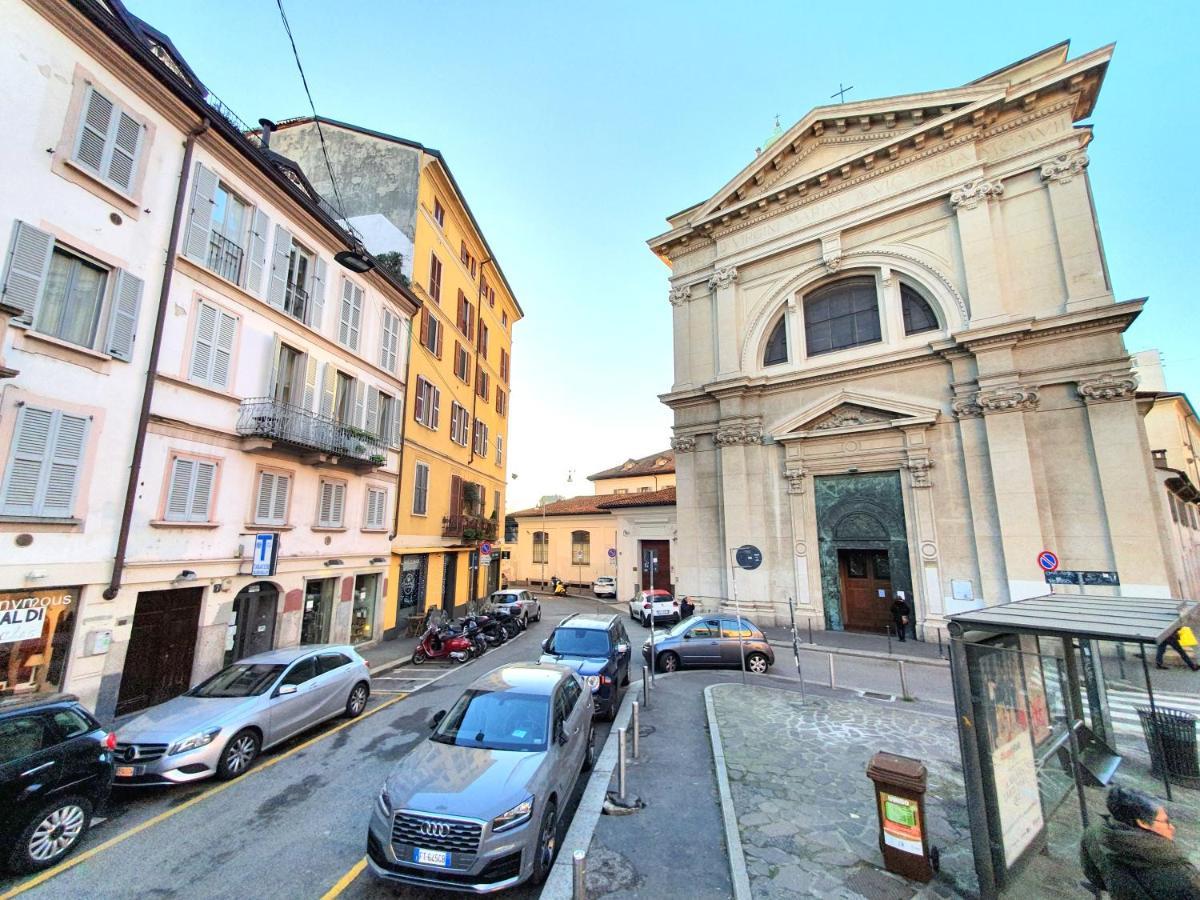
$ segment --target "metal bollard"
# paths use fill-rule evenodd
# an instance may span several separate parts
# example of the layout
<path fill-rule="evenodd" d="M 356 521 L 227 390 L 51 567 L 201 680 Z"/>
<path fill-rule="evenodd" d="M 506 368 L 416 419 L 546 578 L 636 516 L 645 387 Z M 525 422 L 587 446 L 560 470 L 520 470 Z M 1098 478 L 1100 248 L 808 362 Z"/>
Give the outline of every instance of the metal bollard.
<path fill-rule="evenodd" d="M 813 643 L 812 624 L 812 618 L 808 617 L 807 621 L 808 625 L 808 642 L 810 645 Z"/>
<path fill-rule="evenodd" d="M 642 681 L 643 689 L 643 706 L 648 709 L 650 705 L 649 702 L 649 696 L 650 684 L 647 671 L 646 670 L 647 666 L 643 666 L 643 677 Z"/>
<path fill-rule="evenodd" d="M 618 731 L 619 759 L 618 764 L 618 797 L 620 801 L 624 801 L 626 794 L 626 729 L 621 727 Z"/>
<path fill-rule="evenodd" d="M 888 655 L 892 655 L 892 629 L 890 625 L 889 626 L 885 626 L 886 628 L 887 637 Z"/>
<path fill-rule="evenodd" d="M 901 687 L 903 700 L 908 701 L 912 699 L 909 693 L 907 686 L 905 663 L 903 660 L 899 660 L 898 662 Z"/>
<path fill-rule="evenodd" d="M 945 659 L 943 648 L 942 631 L 941 628 L 936 629 L 938 638 L 939 650 L 939 659 Z"/>
<path fill-rule="evenodd" d="M 835 688 L 834 657 L 834 653 L 828 653 L 829 684 L 831 689 Z"/>
<path fill-rule="evenodd" d="M 638 701 L 634 701 L 632 705 L 632 726 L 633 730 L 632 743 L 632 753 L 634 759 L 639 759 L 640 720 L 639 714 L 640 710 Z"/>
<path fill-rule="evenodd" d="M 572 856 L 573 877 L 572 900 L 586 900 L 586 853 L 582 850 L 575 850 Z"/>

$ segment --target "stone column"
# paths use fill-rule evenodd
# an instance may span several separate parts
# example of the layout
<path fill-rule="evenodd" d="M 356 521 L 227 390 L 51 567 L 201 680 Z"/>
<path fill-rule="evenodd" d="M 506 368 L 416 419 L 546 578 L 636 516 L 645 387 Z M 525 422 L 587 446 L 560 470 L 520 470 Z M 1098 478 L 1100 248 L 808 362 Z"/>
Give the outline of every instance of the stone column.
<path fill-rule="evenodd" d="M 1156 486 L 1142 437 L 1142 424 L 1134 398 L 1138 380 L 1125 371 L 1078 382 L 1078 391 L 1086 407 L 1114 561 L 1121 581 L 1121 593 L 1130 596 L 1171 596 L 1167 558 L 1158 534 Z"/>
<path fill-rule="evenodd" d="M 976 179 L 951 192 L 950 201 L 956 212 L 968 294 L 970 317 L 972 327 L 1003 316 L 1006 311 L 1004 296 L 1005 274 L 1000 260 L 993 221 L 993 202 L 1003 195 L 1003 186 L 999 180 Z"/>
<path fill-rule="evenodd" d="M 1107 295 L 1110 291 L 1085 173 L 1089 160 L 1085 151 L 1079 150 L 1055 158 L 1041 166 L 1041 176 L 1047 183 L 1060 257 L 1066 284 L 1066 307 L 1068 311 Z"/>
<path fill-rule="evenodd" d="M 708 281 L 709 287 L 713 290 L 715 298 L 716 316 L 715 326 L 717 334 L 716 346 L 718 358 L 716 362 L 717 377 L 721 378 L 737 375 L 741 369 L 738 351 L 738 319 L 736 307 L 735 285 L 737 278 L 736 266 L 718 267 Z"/>
<path fill-rule="evenodd" d="M 672 307 L 674 375 L 673 391 L 691 387 L 693 382 L 690 364 L 690 308 L 691 290 L 690 286 L 673 286 L 669 293 L 669 301 Z"/>
<path fill-rule="evenodd" d="M 752 419 L 742 419 L 721 424 L 713 438 L 720 455 L 722 504 L 724 513 L 725 545 L 721 549 L 729 590 L 727 609 L 733 610 L 734 577 L 743 613 L 750 616 L 760 611 L 775 616 L 769 599 L 766 595 L 766 569 L 770 564 L 770 559 L 764 559 L 764 566 L 754 572 L 738 570 L 735 576 L 729 548 L 752 542 L 761 549 L 762 512 L 761 491 L 754 488 L 757 458 L 751 456 L 756 444 L 761 449 L 762 434 L 760 422 Z"/>
<path fill-rule="evenodd" d="M 912 575 L 913 613 L 924 623 L 940 627 L 944 621 L 945 610 L 938 559 L 938 548 L 932 477 L 933 461 L 930 456 L 925 427 L 905 429 L 906 455 L 905 466 L 909 474 L 909 496 L 911 500 L 911 528 L 916 541 L 909 554 L 914 562 Z M 923 599 L 923 609 L 917 609 L 916 602 L 918 598 Z"/>
<path fill-rule="evenodd" d="M 1037 389 L 1013 383 L 980 391 L 974 398 L 983 415 L 1007 581 L 1008 598 L 989 598 L 990 603 L 1021 599 L 1046 593 L 1044 578 L 1037 564 L 1038 554 L 1044 549 L 1029 445 L 1023 411 L 1035 409 L 1038 402 Z"/>

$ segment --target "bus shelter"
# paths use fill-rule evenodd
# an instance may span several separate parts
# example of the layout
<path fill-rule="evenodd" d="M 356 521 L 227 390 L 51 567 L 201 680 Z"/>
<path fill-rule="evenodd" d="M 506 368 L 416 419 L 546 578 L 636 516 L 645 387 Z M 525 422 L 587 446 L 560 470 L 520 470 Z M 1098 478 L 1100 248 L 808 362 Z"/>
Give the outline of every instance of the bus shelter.
<path fill-rule="evenodd" d="M 1046 843 L 1046 822 L 1070 795 L 1076 793 L 1083 827 L 1089 824 L 1083 784 L 1107 785 L 1122 761 L 1113 734 L 1100 659 L 1099 641 L 1113 641 L 1138 645 L 1152 719 L 1157 711 L 1145 652 L 1200 615 L 1200 603 L 1176 599 L 1121 597 L 1080 594 L 1050 594 L 949 616 L 951 668 L 967 804 L 976 870 L 982 897 L 996 897 Z M 1163 774 L 1168 800 L 1172 792 L 1164 767 Z"/>

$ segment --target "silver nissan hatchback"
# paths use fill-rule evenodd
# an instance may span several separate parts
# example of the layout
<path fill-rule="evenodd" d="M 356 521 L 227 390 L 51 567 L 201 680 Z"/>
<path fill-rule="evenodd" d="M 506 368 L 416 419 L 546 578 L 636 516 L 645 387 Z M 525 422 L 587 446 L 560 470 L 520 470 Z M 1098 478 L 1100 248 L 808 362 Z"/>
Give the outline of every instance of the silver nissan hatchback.
<path fill-rule="evenodd" d="M 367 854 L 371 871 L 382 880 L 482 894 L 502 890 L 529 879 L 540 884 L 548 876 L 557 851 L 559 822 L 581 771 L 590 769 L 594 760 L 593 701 L 578 675 L 568 667 L 544 662 L 505 665 L 474 681 L 449 711 L 434 716 L 433 733 L 404 759 L 388 777 L 376 801 L 369 826 Z"/>

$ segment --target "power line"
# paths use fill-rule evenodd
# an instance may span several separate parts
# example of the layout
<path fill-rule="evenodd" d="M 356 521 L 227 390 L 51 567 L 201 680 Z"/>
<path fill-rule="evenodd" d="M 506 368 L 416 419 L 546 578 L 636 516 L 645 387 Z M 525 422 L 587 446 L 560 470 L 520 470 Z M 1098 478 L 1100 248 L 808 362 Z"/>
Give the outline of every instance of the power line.
<path fill-rule="evenodd" d="M 342 218 L 350 229 L 349 220 L 340 196 L 328 152 L 321 124 L 298 52 L 292 31 L 283 4 L 282 0 L 276 0 L 283 24 L 291 45 L 293 54 L 311 110 L 318 135 L 321 149 L 329 176 L 335 200 Z"/>

